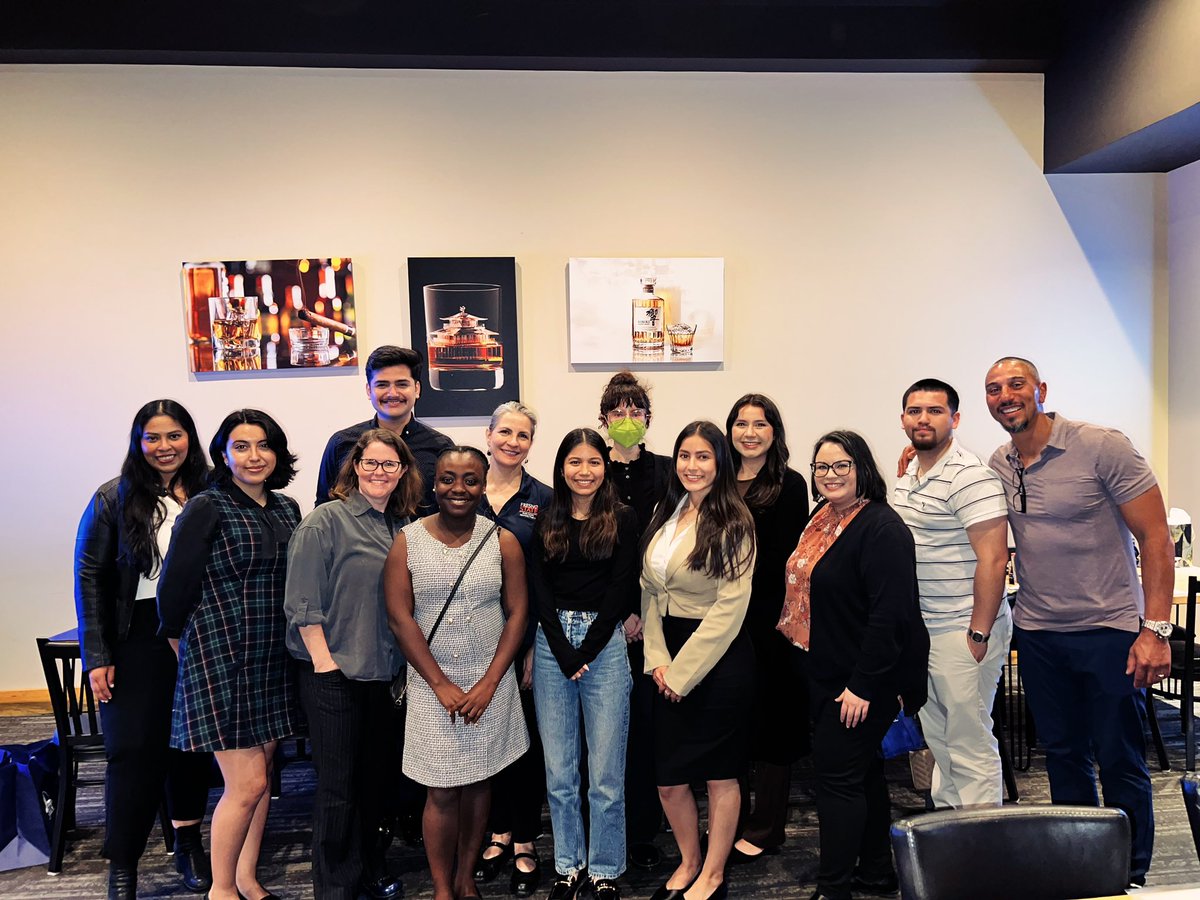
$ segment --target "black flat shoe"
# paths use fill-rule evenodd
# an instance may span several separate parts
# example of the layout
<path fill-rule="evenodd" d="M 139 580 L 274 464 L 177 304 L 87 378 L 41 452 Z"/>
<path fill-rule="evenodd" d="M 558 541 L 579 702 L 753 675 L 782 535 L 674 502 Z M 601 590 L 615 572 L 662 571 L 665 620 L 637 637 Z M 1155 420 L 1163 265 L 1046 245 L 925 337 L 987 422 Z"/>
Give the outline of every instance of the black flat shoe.
<path fill-rule="evenodd" d="M 110 864 L 108 875 L 107 890 L 107 900 L 136 900 L 137 871 L 135 867 L 118 866 Z"/>
<path fill-rule="evenodd" d="M 582 873 L 576 873 L 570 876 L 558 875 L 546 900 L 573 900 L 576 896 L 583 881 Z"/>
<path fill-rule="evenodd" d="M 403 883 L 400 878 L 388 875 L 384 875 L 380 877 L 364 881 L 361 886 L 361 891 L 374 900 L 396 900 L 404 895 Z"/>
<path fill-rule="evenodd" d="M 628 850 L 628 857 L 631 864 L 638 868 L 646 870 L 654 869 L 661 864 L 663 858 L 660 850 L 652 843 L 630 843 Z"/>
<path fill-rule="evenodd" d="M 589 882 L 593 900 L 622 900 L 620 892 L 615 880 L 611 879 L 593 879 Z"/>
<path fill-rule="evenodd" d="M 856 873 L 851 880 L 851 889 L 857 893 L 862 893 L 878 895 L 891 895 L 899 892 L 899 884 L 897 876 L 893 874 L 878 878 L 866 878 Z"/>
<path fill-rule="evenodd" d="M 735 844 L 732 848 L 726 863 L 727 867 L 738 866 L 756 862 L 768 856 L 778 855 L 780 848 L 762 848 L 758 854 L 750 855 L 739 850 Z"/>
<path fill-rule="evenodd" d="M 510 882 L 510 890 L 515 896 L 524 898 L 532 896 L 537 889 L 541 882 L 541 871 L 540 860 L 535 850 L 531 853 L 526 852 L 514 853 L 513 858 L 513 870 Z M 533 861 L 533 869 L 527 872 L 517 867 L 516 862 L 521 859 L 528 859 Z"/>
<path fill-rule="evenodd" d="M 511 858 L 513 851 L 511 842 L 506 844 L 498 841 L 489 841 L 481 850 L 475 866 L 474 877 L 476 881 L 490 882 L 495 879 L 507 861 Z M 491 847 L 498 847 L 502 850 L 496 857 L 485 858 L 482 853 Z"/>
<path fill-rule="evenodd" d="M 651 896 L 650 900 L 682 900 L 686 892 L 694 883 L 695 879 L 683 888 L 669 888 L 665 883 Z M 697 873 L 697 879 L 700 873 Z"/>

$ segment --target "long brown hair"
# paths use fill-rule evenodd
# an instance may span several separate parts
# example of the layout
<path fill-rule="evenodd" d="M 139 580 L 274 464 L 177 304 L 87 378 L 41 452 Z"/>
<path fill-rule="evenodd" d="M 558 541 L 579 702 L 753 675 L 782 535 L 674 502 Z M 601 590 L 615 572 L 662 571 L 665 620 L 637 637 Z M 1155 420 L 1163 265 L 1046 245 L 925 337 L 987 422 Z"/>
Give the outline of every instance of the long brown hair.
<path fill-rule="evenodd" d="M 747 393 L 737 400 L 731 409 L 726 421 L 726 436 L 736 473 L 741 464 L 741 456 L 732 439 L 732 428 L 744 406 L 751 406 L 762 410 L 764 418 L 771 427 L 773 434 L 772 445 L 767 449 L 765 462 L 747 490 L 744 501 L 748 507 L 762 509 L 772 507 L 778 499 L 782 489 L 784 477 L 788 468 L 789 453 L 783 421 L 777 405 L 767 396 L 759 393 Z"/>
<path fill-rule="evenodd" d="M 671 460 L 677 460 L 682 443 L 688 437 L 699 436 L 712 446 L 717 469 L 713 487 L 700 504 L 697 517 L 695 547 L 687 560 L 689 570 L 705 572 L 709 577 L 733 580 L 742 576 L 753 563 L 755 534 L 752 516 L 737 491 L 735 467 L 725 437 L 716 425 L 709 421 L 699 420 L 686 425 L 676 439 Z M 669 481 L 666 496 L 658 505 L 643 538 L 643 553 L 651 540 L 675 511 L 685 492 L 677 473 Z"/>
<path fill-rule="evenodd" d="M 405 471 L 388 500 L 387 512 L 397 517 L 412 517 L 423 499 L 424 491 L 423 479 L 412 452 L 398 435 L 385 429 L 371 429 L 363 433 L 343 462 L 334 485 L 330 492 L 330 498 L 345 501 L 359 486 L 356 464 L 360 461 L 367 446 L 375 441 L 390 447 L 395 451 Z"/>
<path fill-rule="evenodd" d="M 597 452 L 602 459 L 606 459 L 606 445 L 597 431 L 589 428 L 580 428 L 570 432 L 562 439 L 555 458 L 553 474 L 553 499 L 546 514 L 539 517 L 538 526 L 547 560 L 564 560 L 569 550 L 568 524 L 573 510 L 572 493 L 563 473 L 566 458 L 574 448 L 582 444 Z M 580 535 L 580 550 L 587 560 L 600 560 L 611 557 L 615 551 L 618 529 L 617 512 L 622 505 L 606 471 L 604 480 L 594 495 L 588 518 L 583 524 Z"/>

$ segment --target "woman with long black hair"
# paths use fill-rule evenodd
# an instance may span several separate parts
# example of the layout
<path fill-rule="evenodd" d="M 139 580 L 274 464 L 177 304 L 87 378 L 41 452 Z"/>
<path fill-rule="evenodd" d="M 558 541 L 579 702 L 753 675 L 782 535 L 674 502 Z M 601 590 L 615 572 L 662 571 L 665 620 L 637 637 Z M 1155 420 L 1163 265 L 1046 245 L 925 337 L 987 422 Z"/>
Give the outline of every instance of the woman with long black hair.
<path fill-rule="evenodd" d="M 621 900 L 616 882 L 626 867 L 625 771 L 631 680 L 622 622 L 629 592 L 637 574 L 638 531 L 635 512 L 620 502 L 606 474 L 605 445 L 597 431 L 587 428 L 570 431 L 561 442 L 554 461 L 552 500 L 535 533 L 531 556 L 530 595 L 540 623 L 536 636 L 533 682 L 539 728 L 544 736 L 545 774 L 554 838 L 556 881 L 548 900 L 568 900 L 578 892 L 586 869 L 593 900 Z M 585 831 L 580 802 L 580 723 L 587 745 L 589 828 Z"/>
<path fill-rule="evenodd" d="M 641 584 L 646 667 L 658 690 L 654 712 L 655 763 L 661 801 L 679 847 L 681 862 L 652 900 L 714 900 L 727 894 L 724 872 L 736 830 L 740 804 L 739 779 L 749 761 L 749 705 L 745 701 L 754 684 L 754 650 L 742 628 L 751 592 L 755 552 L 753 519 L 737 491 L 734 465 L 724 436 L 714 423 L 698 420 L 687 425 L 677 437 L 673 454 L 676 475 L 653 517 L 643 543 Z M 707 783 L 709 832 L 707 853 L 702 855 L 697 806 L 690 785 L 701 780 Z"/>
<path fill-rule="evenodd" d="M 751 745 L 752 772 L 742 779 L 742 804 L 739 839 L 731 852 L 731 863 L 746 863 L 775 852 L 784 842 L 792 763 L 810 751 L 810 732 L 807 697 L 798 651 L 775 630 L 784 598 L 785 566 L 808 519 L 809 506 L 806 483 L 801 474 L 788 466 L 789 454 L 782 417 L 776 404 L 764 394 L 748 393 L 734 403 L 726 420 L 726 435 L 737 474 L 737 489 L 754 517 L 756 556 L 746 628 L 755 649 L 756 677 L 753 702 Z"/>
<path fill-rule="evenodd" d="M 206 753 L 184 753 L 169 749 L 171 710 L 176 678 L 176 657 L 167 641 L 158 636 L 159 620 L 154 599 L 162 562 L 175 519 L 191 497 L 205 489 L 208 470 L 193 420 L 184 406 L 167 398 L 146 403 L 135 415 L 120 476 L 99 487 L 79 524 L 75 558 L 75 593 L 82 660 L 99 707 L 106 752 L 106 837 L 103 853 L 110 861 L 108 897 L 113 900 L 136 897 L 137 867 L 164 792 L 176 832 L 175 863 L 188 890 L 204 892 L 211 883 L 209 861 L 200 840 L 200 822 L 206 807 L 212 757 Z"/>

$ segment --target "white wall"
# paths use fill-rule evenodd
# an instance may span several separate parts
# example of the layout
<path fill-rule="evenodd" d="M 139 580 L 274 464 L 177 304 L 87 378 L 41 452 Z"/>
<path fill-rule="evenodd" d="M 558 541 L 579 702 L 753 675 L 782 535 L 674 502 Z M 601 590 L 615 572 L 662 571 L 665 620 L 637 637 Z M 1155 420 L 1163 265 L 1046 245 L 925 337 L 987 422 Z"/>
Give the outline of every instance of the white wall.
<path fill-rule="evenodd" d="M 1200 447 L 1200 322 L 1200 161 L 1176 170 L 1168 176 L 1169 207 L 1170 335 L 1170 390 L 1169 395 L 1171 504 L 1185 508 L 1200 524 L 1200 467 L 1196 464 Z"/>
<path fill-rule="evenodd" d="M 310 507 L 318 455 L 329 432 L 369 414 L 360 375 L 194 383 L 186 372 L 178 272 L 181 260 L 352 256 L 363 347 L 406 340 L 405 257 L 511 255 L 518 259 L 523 398 L 541 410 L 543 425 L 530 467 L 544 478 L 560 433 L 593 420 L 605 373 L 572 373 L 567 362 L 565 273 L 568 256 L 724 256 L 727 264 L 727 363 L 723 371 L 654 373 L 652 447 L 668 450 L 678 428 L 697 415 L 722 420 L 732 400 L 747 390 L 765 391 L 780 401 L 800 469 L 820 432 L 843 425 L 865 432 L 888 470 L 902 441 L 897 419 L 901 390 L 929 373 L 958 384 L 964 395 L 962 437 L 983 454 L 1003 437 L 982 405 L 981 378 L 992 359 L 1012 352 L 1039 360 L 1055 405 L 1069 415 L 1118 425 L 1157 459 L 1166 453 L 1152 444 L 1154 176 L 1074 176 L 1049 183 L 1040 173 L 1042 82 L 1038 76 L 647 74 L 339 71 L 0 66 L 0 245 L 4 250 L 3 416 L 0 577 L 0 690 L 38 687 L 33 637 L 72 625 L 71 562 L 75 524 L 92 489 L 117 471 L 134 409 L 153 396 L 173 396 L 193 410 L 205 439 L 230 408 L 256 404 L 278 415 L 302 460 L 294 494 Z M 446 429 L 461 440 L 479 440 L 481 425 Z"/>

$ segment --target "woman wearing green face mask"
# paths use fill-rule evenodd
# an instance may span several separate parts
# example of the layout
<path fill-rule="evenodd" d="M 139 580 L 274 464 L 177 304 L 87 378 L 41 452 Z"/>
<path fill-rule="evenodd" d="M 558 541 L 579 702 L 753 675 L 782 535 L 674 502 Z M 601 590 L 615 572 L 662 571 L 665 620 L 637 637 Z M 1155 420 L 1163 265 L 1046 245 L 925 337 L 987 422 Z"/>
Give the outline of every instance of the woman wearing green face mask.
<path fill-rule="evenodd" d="M 612 441 L 608 451 L 608 477 L 623 502 L 635 511 L 639 536 L 643 533 L 651 518 L 655 507 L 664 496 L 673 473 L 672 460 L 647 450 L 643 441 L 652 417 L 648 390 L 631 371 L 621 371 L 614 375 L 605 387 L 600 400 L 599 421 Z M 650 870 L 661 862 L 661 854 L 652 842 L 661 827 L 662 813 L 652 764 L 651 711 L 656 691 L 652 679 L 644 673 L 639 591 L 635 584 L 629 596 L 624 625 L 634 686 L 631 694 L 626 776 L 626 821 L 628 853 L 631 864 Z"/>

